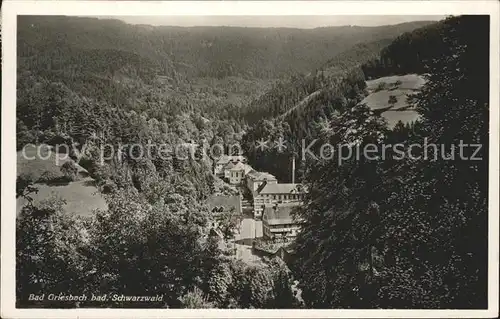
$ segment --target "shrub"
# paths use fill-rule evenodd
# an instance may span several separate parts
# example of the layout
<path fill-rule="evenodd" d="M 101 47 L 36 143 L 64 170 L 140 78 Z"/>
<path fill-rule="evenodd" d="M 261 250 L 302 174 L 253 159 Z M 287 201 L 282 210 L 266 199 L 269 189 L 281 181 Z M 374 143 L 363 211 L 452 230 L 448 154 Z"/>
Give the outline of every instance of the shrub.
<path fill-rule="evenodd" d="M 41 183 L 49 185 L 65 185 L 74 180 L 67 176 L 62 174 L 58 174 L 58 172 L 56 171 L 52 171 L 48 170 L 44 172 L 40 175 L 40 176 L 36 181 L 37 183 Z"/>
<path fill-rule="evenodd" d="M 51 135 L 47 135 L 47 142 L 45 142 L 49 145 L 55 146 L 57 145 L 61 146 L 64 145 L 69 147 L 71 144 L 71 140 L 66 136 L 59 134 L 49 134 Z M 64 147 L 60 147 L 58 151 L 62 150 L 66 151 L 66 148 Z"/>
<path fill-rule="evenodd" d="M 391 95 L 390 95 L 388 100 L 388 104 L 392 106 L 394 106 L 398 101 L 396 97 L 397 96 Z"/>
<path fill-rule="evenodd" d="M 378 91 L 386 90 L 387 88 L 387 83 L 385 82 L 380 82 L 375 89 L 375 92 L 380 92 Z"/>
<path fill-rule="evenodd" d="M 53 171 L 47 170 L 41 174 L 37 181 L 39 183 L 50 183 L 56 180 L 60 179 L 61 175 L 60 175 Z"/>
<path fill-rule="evenodd" d="M 61 170 L 62 173 L 68 180 L 73 181 L 77 179 L 78 171 L 78 169 L 73 161 L 67 161 L 62 165 Z"/>
<path fill-rule="evenodd" d="M 38 192 L 38 190 L 34 185 L 35 181 L 34 177 L 32 173 L 22 173 L 21 175 L 17 177 L 16 184 L 16 198 L 22 197 L 26 199 L 31 203 L 32 202 L 32 198 L 30 195 Z"/>
<path fill-rule="evenodd" d="M 16 139 L 16 148 L 17 150 L 21 150 L 26 144 L 33 143 L 35 140 L 35 136 L 32 131 L 28 129 L 28 128 L 23 122 L 18 119 L 17 118 L 16 128 L 17 132 Z"/>
<path fill-rule="evenodd" d="M 82 157 L 81 157 L 78 163 L 78 164 L 89 172 L 89 174 L 92 174 L 92 169 L 94 165 L 94 163 L 92 159 L 84 156 Z"/>
<path fill-rule="evenodd" d="M 195 287 L 194 290 L 190 291 L 184 295 L 180 297 L 179 298 L 180 303 L 181 301 L 182 308 L 195 309 L 210 308 L 214 308 L 214 307 L 213 303 L 209 302 L 207 298 L 204 294 L 199 288 Z"/>
<path fill-rule="evenodd" d="M 109 194 L 114 193 L 117 189 L 117 185 L 112 182 L 107 182 L 109 183 L 105 183 L 102 187 L 102 193 L 105 194 Z"/>

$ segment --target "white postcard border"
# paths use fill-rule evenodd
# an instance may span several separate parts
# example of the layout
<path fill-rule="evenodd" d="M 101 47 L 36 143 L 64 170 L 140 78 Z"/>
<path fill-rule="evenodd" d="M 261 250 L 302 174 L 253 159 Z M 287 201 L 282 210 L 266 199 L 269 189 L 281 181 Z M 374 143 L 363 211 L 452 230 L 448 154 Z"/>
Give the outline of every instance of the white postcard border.
<path fill-rule="evenodd" d="M 249 1 L 175 1 L 169 2 L 115 1 L 10 1 L 2 3 L 2 121 L 1 212 L 1 317 L 6 318 L 138 318 L 179 317 L 186 318 L 306 318 L 390 318 L 411 317 L 415 318 L 434 317 L 452 318 L 461 317 L 498 317 L 499 267 L 499 203 L 498 199 L 499 183 L 499 86 L 499 3 L 495 1 L 271 1 L 267 2 Z M 339 309 L 325 310 L 281 309 L 277 310 L 217 309 L 15 309 L 15 225 L 16 207 L 15 192 L 16 170 L 15 151 L 16 51 L 16 17 L 23 14 L 36 15 L 91 15 L 102 16 L 125 15 L 260 15 L 437 15 L 490 14 L 490 95 L 489 228 L 488 310 L 347 310 Z"/>

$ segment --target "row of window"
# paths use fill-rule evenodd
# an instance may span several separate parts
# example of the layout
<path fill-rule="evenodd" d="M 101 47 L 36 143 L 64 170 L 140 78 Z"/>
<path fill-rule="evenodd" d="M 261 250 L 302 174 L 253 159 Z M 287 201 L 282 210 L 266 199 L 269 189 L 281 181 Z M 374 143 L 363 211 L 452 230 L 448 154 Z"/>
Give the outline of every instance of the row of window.
<path fill-rule="evenodd" d="M 288 237 L 295 237 L 296 235 L 296 233 L 294 232 L 287 232 L 289 231 L 283 232 L 277 232 L 273 233 L 269 231 L 264 231 L 264 234 L 268 237 Z"/>
<path fill-rule="evenodd" d="M 283 200 L 300 200 L 304 197 L 303 196 L 302 194 L 266 194 L 262 195 L 264 198 L 264 199 Z"/>
<path fill-rule="evenodd" d="M 231 172 L 231 177 L 243 177 L 244 173 L 242 172 L 238 172 L 238 171 L 236 172 Z"/>
<path fill-rule="evenodd" d="M 280 224 L 278 225 L 267 225 L 267 227 L 271 228 L 269 229 L 274 229 L 291 228 L 296 228 L 297 226 L 297 224 Z"/>

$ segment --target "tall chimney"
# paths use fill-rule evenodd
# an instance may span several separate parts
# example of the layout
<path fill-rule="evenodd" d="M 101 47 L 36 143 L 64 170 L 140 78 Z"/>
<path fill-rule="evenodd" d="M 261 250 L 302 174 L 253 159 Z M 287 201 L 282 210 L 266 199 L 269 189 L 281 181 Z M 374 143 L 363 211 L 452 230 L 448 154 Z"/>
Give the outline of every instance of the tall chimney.
<path fill-rule="evenodd" d="M 292 159 L 292 184 L 296 183 L 295 182 L 295 156 L 293 156 Z"/>

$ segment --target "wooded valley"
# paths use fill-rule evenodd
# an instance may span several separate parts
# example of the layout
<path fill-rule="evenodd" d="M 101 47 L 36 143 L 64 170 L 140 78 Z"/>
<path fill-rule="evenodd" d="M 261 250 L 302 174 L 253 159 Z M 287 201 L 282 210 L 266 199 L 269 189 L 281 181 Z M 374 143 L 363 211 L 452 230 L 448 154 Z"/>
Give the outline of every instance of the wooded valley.
<path fill-rule="evenodd" d="M 27 144 L 71 145 L 69 163 L 53 177 L 49 167 L 36 172 L 18 171 L 16 194 L 22 200 L 16 223 L 17 307 L 41 307 L 28 295 L 45 293 L 150 295 L 163 294 L 164 300 L 146 304 L 152 308 L 382 308 L 475 309 L 487 307 L 489 62 L 489 16 L 457 16 L 437 22 L 425 21 L 374 27 L 345 26 L 310 29 L 212 27 L 179 27 L 130 25 L 118 20 L 48 16 L 19 16 L 17 31 L 17 149 L 20 153 Z M 206 201 L 214 194 L 234 194 L 214 174 L 214 159 L 158 159 L 158 148 L 152 148 L 153 158 L 136 156 L 131 145 L 177 145 L 187 143 L 210 146 L 239 144 L 253 169 L 274 174 L 279 181 L 291 182 L 292 159 L 296 159 L 295 179 L 309 190 L 296 217 L 305 221 L 293 245 L 294 261 L 290 264 L 276 258 L 254 266 L 238 260 L 210 234 L 211 214 Z M 342 163 L 303 156 L 302 140 L 318 142 L 310 149 L 317 154 L 325 143 L 351 146 L 422 143 L 424 139 L 437 145 L 445 145 L 445 158 L 437 157 L 438 149 L 429 152 L 436 160 L 407 158 L 379 160 L 349 158 Z M 380 112 L 360 102 L 368 96 L 367 81 L 411 74 L 420 76 L 425 84 L 408 97 L 408 108 L 418 113 L 418 119 L 390 127 Z M 83 170 L 107 206 L 83 216 L 65 208 L 65 198 L 51 197 L 39 202 L 33 200 L 39 188 L 58 178 L 72 180 Z M 49 302 L 42 307 L 145 307 L 141 303 L 110 301 L 104 302 Z M 482 144 L 475 161 L 461 159 L 462 151 L 449 145 Z M 283 139 L 288 143 L 285 149 L 258 149 L 258 141 Z M 123 153 L 102 161 L 103 146 L 123 148 Z M 395 105 L 394 98 L 383 103 Z"/>

